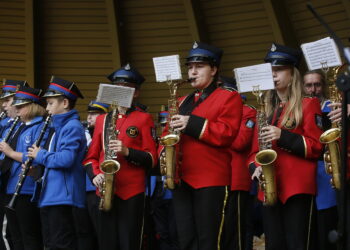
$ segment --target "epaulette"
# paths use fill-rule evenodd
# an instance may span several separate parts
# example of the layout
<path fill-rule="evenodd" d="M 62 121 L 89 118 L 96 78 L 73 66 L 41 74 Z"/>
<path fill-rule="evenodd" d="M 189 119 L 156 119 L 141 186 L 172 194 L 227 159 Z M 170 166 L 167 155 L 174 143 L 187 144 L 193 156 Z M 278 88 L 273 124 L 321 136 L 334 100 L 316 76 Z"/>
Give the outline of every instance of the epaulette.
<path fill-rule="evenodd" d="M 227 86 L 223 85 L 219 87 L 226 90 L 227 90 L 231 92 L 237 91 L 237 89 L 231 86 Z"/>
<path fill-rule="evenodd" d="M 252 105 L 248 104 L 244 104 L 244 105 L 249 107 L 255 110 L 256 110 L 256 107 Z"/>

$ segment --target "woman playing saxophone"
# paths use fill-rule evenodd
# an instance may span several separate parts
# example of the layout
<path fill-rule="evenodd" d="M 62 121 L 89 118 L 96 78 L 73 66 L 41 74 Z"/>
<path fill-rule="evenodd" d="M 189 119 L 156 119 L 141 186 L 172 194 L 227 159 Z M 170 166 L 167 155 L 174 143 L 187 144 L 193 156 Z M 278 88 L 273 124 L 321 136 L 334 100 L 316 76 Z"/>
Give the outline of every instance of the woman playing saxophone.
<path fill-rule="evenodd" d="M 278 200 L 274 206 L 263 206 L 263 217 L 267 243 L 266 249 L 306 249 L 310 244 L 310 227 L 314 195 L 316 191 L 316 160 L 322 152 L 322 146 L 318 139 L 322 132 L 322 120 L 320 106 L 317 98 L 302 97 L 302 84 L 300 75 L 297 68 L 301 57 L 301 51 L 280 45 L 273 44 L 264 61 L 271 63 L 275 88 L 267 93 L 265 100 L 265 111 L 270 125 L 261 128 L 261 140 L 272 143 L 272 148 L 278 155 L 274 163 L 276 175 L 275 179 L 276 183 Z M 258 134 L 256 133 L 252 152 L 258 152 Z M 259 175 L 260 168 L 257 168 L 253 176 L 254 177 Z M 262 198 L 261 192 L 258 198 Z"/>

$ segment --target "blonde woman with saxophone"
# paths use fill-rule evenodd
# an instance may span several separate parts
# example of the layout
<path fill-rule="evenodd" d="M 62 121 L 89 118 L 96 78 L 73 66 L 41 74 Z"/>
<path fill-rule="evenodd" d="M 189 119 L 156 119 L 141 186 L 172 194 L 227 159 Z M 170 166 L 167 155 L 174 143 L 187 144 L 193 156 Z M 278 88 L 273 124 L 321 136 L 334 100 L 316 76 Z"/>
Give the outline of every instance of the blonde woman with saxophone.
<path fill-rule="evenodd" d="M 322 120 L 319 101 L 315 98 L 302 97 L 302 83 L 298 68 L 301 52 L 285 46 L 273 44 L 264 61 L 271 63 L 275 88 L 267 93 L 265 100 L 265 110 L 269 126 L 263 127 L 260 135 L 263 142 L 272 142 L 272 149 L 277 152 L 277 158 L 274 163 L 276 188 L 278 199 L 276 205 L 264 206 L 263 211 L 264 228 L 266 236 L 266 250 L 295 250 L 310 249 L 311 234 L 310 229 L 314 195 L 316 191 L 316 161 L 322 151 L 322 146 L 318 140 L 321 134 Z M 252 152 L 258 152 L 258 136 L 256 132 Z M 252 177 L 258 176 L 262 167 L 258 167 Z M 261 191 L 258 198 L 263 199 Z"/>
<path fill-rule="evenodd" d="M 231 179 L 230 172 L 231 151 L 230 147 L 239 130 L 242 111 L 242 102 L 238 93 L 233 89 L 217 86 L 218 71 L 222 54 L 222 50 L 213 46 L 195 41 L 189 53 L 186 63 L 188 70 L 188 77 L 193 80 L 190 85 L 196 90 L 188 95 L 179 99 L 179 115 L 173 115 L 170 124 L 176 131 L 182 131 L 181 138 L 178 144 L 181 157 L 177 172 L 178 187 L 173 190 L 173 200 L 180 250 L 211 250 L 218 249 L 224 218 L 223 214 L 228 194 L 228 189 Z"/>
<path fill-rule="evenodd" d="M 107 155 L 111 152 L 117 156 L 114 160 L 118 161 L 121 169 L 114 174 L 114 191 L 111 198 L 111 207 L 109 211 L 104 210 L 106 207 L 100 201 L 100 210 L 98 220 L 98 228 L 97 233 L 100 250 L 113 250 L 117 249 L 126 250 L 140 250 L 141 244 L 144 211 L 146 170 L 152 168 L 156 163 L 156 144 L 153 136 L 154 126 L 153 120 L 151 115 L 143 110 L 141 110 L 133 103 L 131 108 L 120 107 L 105 115 L 100 115 L 96 120 L 95 128 L 93 138 L 86 157 L 84 163 L 87 168 L 92 168 L 94 176 L 92 183 L 101 190 L 106 175 L 102 172 L 100 168 L 105 160 L 105 154 Z M 134 99 L 138 97 L 141 85 L 146 79 L 135 69 L 128 64 L 112 73 L 108 78 L 113 84 L 135 88 Z M 106 137 L 112 133 L 116 133 L 116 138 Z M 109 148 L 108 152 L 105 153 L 105 148 Z M 105 199 L 107 200 L 106 196 L 102 195 Z M 105 142 L 106 138 L 109 142 Z"/>

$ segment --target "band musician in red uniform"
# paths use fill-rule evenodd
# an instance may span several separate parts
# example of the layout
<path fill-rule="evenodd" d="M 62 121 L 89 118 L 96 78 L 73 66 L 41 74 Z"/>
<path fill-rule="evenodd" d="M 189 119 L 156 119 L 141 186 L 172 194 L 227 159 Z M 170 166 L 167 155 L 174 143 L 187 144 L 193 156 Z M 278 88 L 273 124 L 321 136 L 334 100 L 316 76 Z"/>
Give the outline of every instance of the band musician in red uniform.
<path fill-rule="evenodd" d="M 242 102 L 238 93 L 232 89 L 217 86 L 217 80 L 222 50 L 200 42 L 194 44 L 187 57 L 188 77 L 195 79 L 190 83 L 196 90 L 190 94 L 179 99 L 179 114 L 173 115 L 170 124 L 177 131 L 182 131 L 181 138 L 178 145 L 181 157 L 177 172 L 180 185 L 173 191 L 173 199 L 180 249 L 187 250 L 211 250 L 219 248 L 220 234 L 223 225 L 224 215 L 224 206 L 228 196 L 228 188 L 231 180 L 230 171 L 231 151 L 230 147 L 239 130 L 242 111 Z"/>
<path fill-rule="evenodd" d="M 108 145 L 104 145 L 107 129 L 112 126 L 111 121 L 111 112 L 106 115 L 101 115 L 97 118 L 92 141 L 86 157 L 84 163 L 87 168 L 92 167 L 95 175 L 92 182 L 100 189 L 105 176 L 100 169 L 100 165 L 105 159 L 105 148 L 108 146 L 111 151 L 117 153 L 117 160 L 120 164 L 120 170 L 115 174 L 114 183 L 114 198 L 112 204 L 112 208 L 109 212 L 100 211 L 99 218 L 98 233 L 99 249 L 112 250 L 118 249 L 129 250 L 136 250 L 140 249 L 142 233 L 145 193 L 146 168 L 152 168 L 156 163 L 156 143 L 154 137 L 154 124 L 151 115 L 143 111 L 137 110 L 134 104 L 129 110 L 119 106 L 115 127 L 119 133 L 116 139 L 111 139 Z M 113 84 L 135 88 L 134 98 L 138 97 L 140 86 L 145 80 L 142 75 L 128 64 L 114 72 L 108 77 Z"/>
<path fill-rule="evenodd" d="M 269 125 L 262 127 L 261 131 L 256 133 L 253 143 L 252 152 L 258 152 L 258 134 L 259 132 L 263 143 L 272 142 L 272 149 L 276 151 L 277 157 L 274 163 L 275 171 L 276 190 L 278 199 L 276 204 L 263 207 L 264 230 L 266 235 L 266 250 L 281 250 L 310 249 L 311 239 L 310 225 L 314 206 L 313 202 L 316 191 L 316 175 L 317 159 L 322 152 L 322 146 L 318 139 L 322 133 L 322 115 L 318 98 L 302 97 L 302 81 L 297 68 L 301 57 L 301 51 L 280 45 L 273 44 L 264 61 L 271 63 L 275 88 L 266 94 L 265 111 Z M 258 176 L 262 167 L 258 167 L 253 176 Z"/>

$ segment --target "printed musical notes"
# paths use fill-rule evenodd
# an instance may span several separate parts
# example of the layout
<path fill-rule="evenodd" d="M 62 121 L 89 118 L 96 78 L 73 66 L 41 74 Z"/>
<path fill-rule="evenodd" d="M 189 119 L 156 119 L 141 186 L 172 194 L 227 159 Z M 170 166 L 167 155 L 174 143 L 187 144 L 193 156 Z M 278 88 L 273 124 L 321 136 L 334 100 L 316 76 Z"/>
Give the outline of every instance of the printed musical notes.
<path fill-rule="evenodd" d="M 327 37 L 317 41 L 303 44 L 301 46 L 304 56 L 308 66 L 309 70 L 322 69 L 322 64 L 326 63 L 328 67 L 338 66 L 342 64 L 338 49 L 333 39 L 329 37 Z"/>
<path fill-rule="evenodd" d="M 111 103 L 116 102 L 119 106 L 123 107 L 130 108 L 132 103 L 133 98 L 135 89 L 133 88 L 122 86 L 108 84 L 100 83 L 96 101 L 108 104 L 113 104 Z"/>
<path fill-rule="evenodd" d="M 172 56 L 155 57 L 153 58 L 153 62 L 155 70 L 156 76 L 156 81 L 159 82 L 164 82 L 168 80 L 176 80 L 182 79 L 182 77 L 179 59 L 179 55 L 170 55 Z M 167 78 L 168 75 L 168 79 Z"/>
<path fill-rule="evenodd" d="M 270 63 L 261 64 L 233 69 L 237 83 L 238 91 L 241 93 L 246 92 L 250 92 L 253 90 L 253 86 L 259 85 L 259 89 L 263 91 L 264 90 L 274 89 L 274 84 L 272 74 L 272 68 Z"/>

